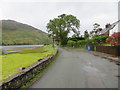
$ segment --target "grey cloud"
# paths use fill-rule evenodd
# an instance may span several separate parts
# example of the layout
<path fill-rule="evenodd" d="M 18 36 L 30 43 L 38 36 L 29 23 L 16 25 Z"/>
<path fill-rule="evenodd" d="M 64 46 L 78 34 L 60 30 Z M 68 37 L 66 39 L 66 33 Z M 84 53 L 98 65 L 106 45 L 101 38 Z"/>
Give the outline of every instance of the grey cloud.
<path fill-rule="evenodd" d="M 44 31 L 46 31 L 46 25 L 50 19 L 52 19 L 56 17 L 61 14 L 65 13 L 66 14 L 71 14 L 75 16 L 79 19 L 80 19 L 81 23 L 81 28 L 80 28 L 82 35 L 85 29 L 86 30 L 92 30 L 93 26 L 92 25 L 96 22 L 102 25 L 101 26 L 101 27 L 105 27 L 103 26 L 107 23 L 112 23 L 118 20 L 118 12 L 117 8 L 118 10 L 117 2 L 23 2 L 17 3 L 13 2 L 15 3 L 3 3 L 2 11 L 3 15 L 2 19 L 11 19 L 25 23 L 31 25 L 40 29 Z"/>

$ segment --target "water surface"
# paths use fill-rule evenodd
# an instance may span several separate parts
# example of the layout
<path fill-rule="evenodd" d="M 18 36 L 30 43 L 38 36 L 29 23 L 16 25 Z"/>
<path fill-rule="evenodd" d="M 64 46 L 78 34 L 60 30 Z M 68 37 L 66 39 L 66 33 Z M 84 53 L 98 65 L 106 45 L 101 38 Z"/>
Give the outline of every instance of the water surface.
<path fill-rule="evenodd" d="M 10 46 L 0 46 L 0 50 L 1 49 L 6 52 L 8 53 L 12 52 L 10 53 L 14 52 L 18 52 L 22 50 L 15 50 L 17 49 L 27 47 L 40 47 L 44 45 L 12 45 Z M 24 50 L 24 49 L 23 48 L 23 50 Z"/>

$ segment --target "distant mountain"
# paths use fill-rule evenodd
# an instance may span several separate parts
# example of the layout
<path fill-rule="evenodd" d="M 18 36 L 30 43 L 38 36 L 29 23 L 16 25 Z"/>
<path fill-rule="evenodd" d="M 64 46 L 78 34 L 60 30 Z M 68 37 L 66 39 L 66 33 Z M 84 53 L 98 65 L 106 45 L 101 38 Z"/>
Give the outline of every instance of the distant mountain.
<path fill-rule="evenodd" d="M 2 22 L 2 45 L 21 45 L 36 44 L 47 44 L 51 43 L 51 39 L 49 37 L 48 39 L 48 34 L 40 30 L 29 25 L 17 22 L 13 20 L 1 20 L 0 22 Z"/>

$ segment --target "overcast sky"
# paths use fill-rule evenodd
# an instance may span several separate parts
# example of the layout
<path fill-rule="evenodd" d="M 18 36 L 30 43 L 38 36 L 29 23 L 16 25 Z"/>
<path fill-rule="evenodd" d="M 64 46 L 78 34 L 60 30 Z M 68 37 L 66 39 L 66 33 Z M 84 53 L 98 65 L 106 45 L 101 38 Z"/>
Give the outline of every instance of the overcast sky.
<path fill-rule="evenodd" d="M 81 24 L 80 30 L 82 35 L 85 30 L 91 31 L 93 28 L 93 24 L 95 23 L 99 23 L 103 29 L 106 23 L 112 23 L 118 20 L 118 4 L 117 0 L 115 1 L 117 2 L 94 2 L 96 1 L 92 2 L 72 2 L 54 2 L 56 1 L 50 2 L 14 2 L 7 2 L 7 0 L 0 5 L 1 7 L 1 11 L 0 16 L 0 20 L 5 19 L 9 19 L 17 21 L 23 23 L 28 24 L 37 28 L 41 30 L 46 31 L 46 25 L 49 21 L 49 20 L 57 17 L 58 15 L 63 14 L 71 14 L 75 16 L 80 20 L 80 26 Z M 33 0 L 29 0 L 31 1 Z"/>

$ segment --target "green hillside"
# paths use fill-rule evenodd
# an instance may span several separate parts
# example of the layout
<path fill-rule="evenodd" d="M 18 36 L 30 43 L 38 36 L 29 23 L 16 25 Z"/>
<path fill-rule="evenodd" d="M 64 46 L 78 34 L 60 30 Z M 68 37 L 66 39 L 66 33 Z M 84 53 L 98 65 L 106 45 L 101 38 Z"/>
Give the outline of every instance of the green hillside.
<path fill-rule="evenodd" d="M 29 25 L 20 23 L 12 20 L 2 20 L 2 45 L 22 45 L 37 44 L 46 44 L 51 43 L 51 39 L 49 39 L 47 33 L 44 32 L 33 27 Z"/>

